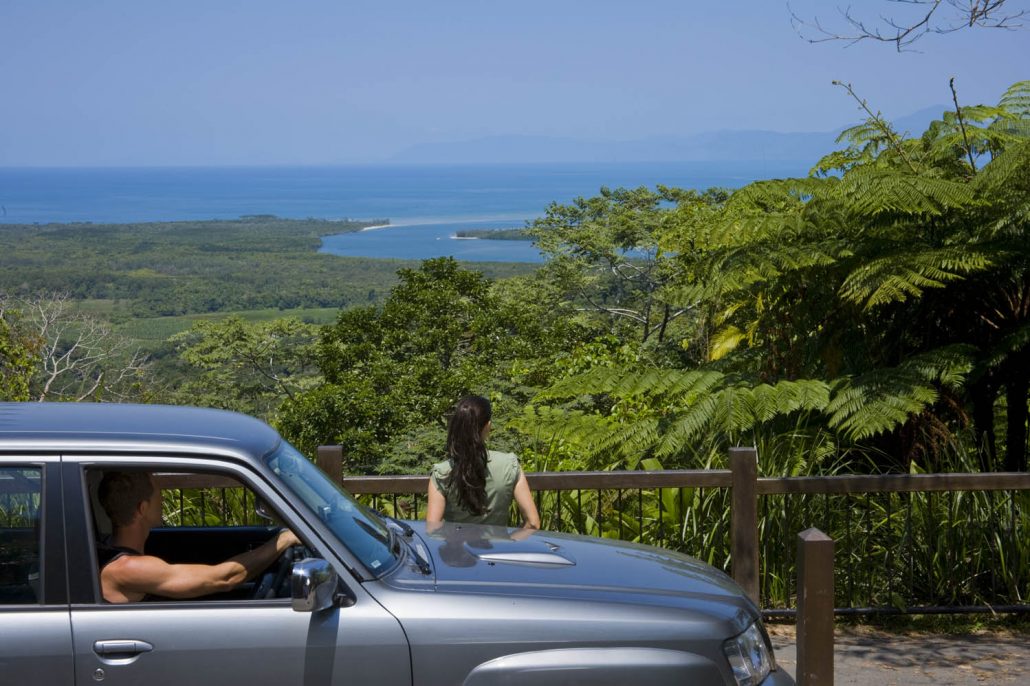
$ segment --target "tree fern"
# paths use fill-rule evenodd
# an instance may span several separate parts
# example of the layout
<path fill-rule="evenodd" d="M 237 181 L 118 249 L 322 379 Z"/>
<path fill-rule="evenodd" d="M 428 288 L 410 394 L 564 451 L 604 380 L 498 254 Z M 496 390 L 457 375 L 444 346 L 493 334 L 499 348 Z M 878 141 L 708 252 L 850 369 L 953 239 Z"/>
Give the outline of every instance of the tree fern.
<path fill-rule="evenodd" d="M 990 257 L 987 253 L 957 247 L 951 248 L 930 249 L 899 254 L 894 252 L 888 256 L 863 263 L 845 278 L 840 289 L 841 296 L 844 300 L 862 305 L 867 310 L 885 304 L 904 301 L 921 296 L 925 289 L 942 288 L 947 284 L 961 279 L 966 275 L 987 269 L 991 264 Z"/>

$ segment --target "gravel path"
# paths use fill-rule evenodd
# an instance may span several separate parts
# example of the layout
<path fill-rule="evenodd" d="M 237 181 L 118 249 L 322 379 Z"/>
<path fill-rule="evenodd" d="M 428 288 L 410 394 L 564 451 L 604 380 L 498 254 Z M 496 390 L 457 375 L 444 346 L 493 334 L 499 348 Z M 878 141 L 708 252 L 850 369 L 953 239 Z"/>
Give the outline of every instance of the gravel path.
<path fill-rule="evenodd" d="M 1030 634 L 1016 632 L 988 631 L 957 635 L 946 635 L 912 632 L 897 634 L 866 627 L 838 626 L 835 633 L 834 670 L 834 686 L 895 686 L 952 684 L 958 686 L 978 686 L 984 684 L 1030 684 Z M 777 659 L 783 669 L 796 676 L 796 654 L 794 626 L 770 624 L 768 628 L 772 638 Z"/>

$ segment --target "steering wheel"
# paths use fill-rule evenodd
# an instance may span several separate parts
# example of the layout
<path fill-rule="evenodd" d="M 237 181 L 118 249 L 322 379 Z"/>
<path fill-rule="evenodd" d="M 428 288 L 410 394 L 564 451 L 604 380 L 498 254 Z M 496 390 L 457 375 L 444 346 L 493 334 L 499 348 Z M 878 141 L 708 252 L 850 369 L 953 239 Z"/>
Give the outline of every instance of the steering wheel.
<path fill-rule="evenodd" d="M 288 588 L 290 573 L 295 562 L 310 556 L 308 549 L 302 545 L 296 545 L 286 549 L 277 559 L 260 577 L 251 594 L 251 599 L 267 599 L 289 596 Z"/>

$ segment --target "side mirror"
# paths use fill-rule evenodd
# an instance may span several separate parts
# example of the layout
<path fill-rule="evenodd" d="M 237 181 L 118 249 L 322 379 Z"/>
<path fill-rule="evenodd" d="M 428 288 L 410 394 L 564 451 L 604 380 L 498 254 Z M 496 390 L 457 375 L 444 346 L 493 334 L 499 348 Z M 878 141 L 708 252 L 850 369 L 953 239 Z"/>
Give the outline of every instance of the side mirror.
<path fill-rule="evenodd" d="M 291 577 L 291 593 L 293 610 L 299 612 L 317 612 L 333 606 L 338 585 L 338 580 L 336 572 L 328 562 L 322 559 L 308 558 L 294 564 Z"/>

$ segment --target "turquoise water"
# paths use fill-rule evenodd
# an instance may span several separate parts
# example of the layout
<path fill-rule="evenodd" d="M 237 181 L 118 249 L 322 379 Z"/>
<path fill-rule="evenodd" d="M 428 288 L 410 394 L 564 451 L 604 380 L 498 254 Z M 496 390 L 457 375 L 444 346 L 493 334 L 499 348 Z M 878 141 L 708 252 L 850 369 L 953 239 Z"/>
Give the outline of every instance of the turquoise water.
<path fill-rule="evenodd" d="M 470 261 L 539 261 L 539 254 L 525 242 L 460 240 L 450 238 L 459 229 L 519 227 L 543 213 L 551 202 L 570 203 L 575 197 L 596 195 L 601 187 L 672 186 L 701 189 L 713 186 L 738 187 L 756 179 L 805 174 L 805 163 L 728 162 L 631 164 L 460 165 L 372 165 L 329 167 L 40 169 L 26 168 L 0 168 L 0 224 L 68 222 L 120 223 L 237 218 L 249 214 L 271 214 L 286 218 L 355 219 L 388 219 L 392 227 L 325 238 L 323 250 L 334 254 L 415 259 L 447 255 Z"/>

